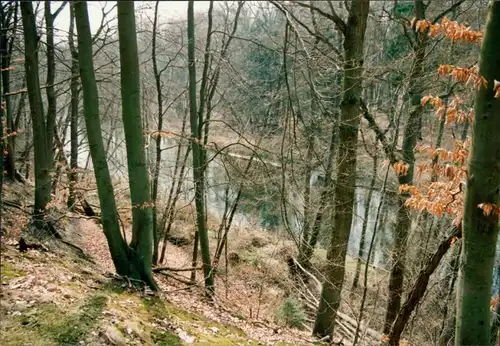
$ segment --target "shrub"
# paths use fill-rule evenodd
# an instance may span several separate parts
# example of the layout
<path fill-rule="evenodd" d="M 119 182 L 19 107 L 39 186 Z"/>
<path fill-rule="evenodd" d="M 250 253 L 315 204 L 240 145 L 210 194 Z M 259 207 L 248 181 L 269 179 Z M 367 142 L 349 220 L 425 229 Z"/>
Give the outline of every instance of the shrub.
<path fill-rule="evenodd" d="M 278 312 L 277 316 L 278 320 L 285 324 L 286 326 L 294 328 L 303 329 L 303 324 L 306 319 L 306 315 L 300 301 L 293 297 L 287 297 L 283 302 Z"/>

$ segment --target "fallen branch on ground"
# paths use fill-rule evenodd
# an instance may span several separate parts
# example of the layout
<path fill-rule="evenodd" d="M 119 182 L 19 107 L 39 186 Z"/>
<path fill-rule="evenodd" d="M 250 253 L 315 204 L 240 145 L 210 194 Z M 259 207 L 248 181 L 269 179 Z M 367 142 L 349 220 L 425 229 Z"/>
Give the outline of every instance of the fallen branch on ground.
<path fill-rule="evenodd" d="M 186 278 L 170 273 L 166 271 L 160 271 L 157 273 L 159 273 L 168 277 L 176 280 L 187 285 L 193 286 L 193 282 L 190 280 Z"/>
<path fill-rule="evenodd" d="M 174 272 L 191 271 L 196 270 L 200 270 L 203 268 L 201 267 L 184 268 L 166 267 L 157 267 L 152 269 L 153 272 L 170 271 Z"/>

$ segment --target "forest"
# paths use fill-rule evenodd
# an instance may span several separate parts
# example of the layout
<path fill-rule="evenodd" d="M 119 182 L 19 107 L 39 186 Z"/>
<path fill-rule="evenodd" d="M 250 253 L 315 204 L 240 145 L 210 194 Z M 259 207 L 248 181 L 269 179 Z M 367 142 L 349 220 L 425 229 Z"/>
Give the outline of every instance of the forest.
<path fill-rule="evenodd" d="M 0 1 L 0 153 L 0 344 L 13 346 L 44 345 L 365 345 L 500 346 L 500 0 L 155 1 L 9 1 Z"/>

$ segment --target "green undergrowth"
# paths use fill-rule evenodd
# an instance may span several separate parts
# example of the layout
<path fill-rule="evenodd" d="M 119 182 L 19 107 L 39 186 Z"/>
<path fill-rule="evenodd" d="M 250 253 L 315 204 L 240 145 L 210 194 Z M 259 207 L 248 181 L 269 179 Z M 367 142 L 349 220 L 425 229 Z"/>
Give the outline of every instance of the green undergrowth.
<path fill-rule="evenodd" d="M 12 279 L 24 276 L 26 273 L 22 270 L 16 268 L 10 263 L 5 261 L 1 261 L 0 266 L 0 279 L 2 284 L 6 283 Z"/>

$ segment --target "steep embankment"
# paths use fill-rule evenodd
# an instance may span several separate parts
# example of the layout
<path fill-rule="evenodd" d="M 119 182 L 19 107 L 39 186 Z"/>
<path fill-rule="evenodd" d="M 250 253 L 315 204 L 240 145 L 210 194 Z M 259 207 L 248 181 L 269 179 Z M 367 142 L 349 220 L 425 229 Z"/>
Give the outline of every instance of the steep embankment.
<path fill-rule="evenodd" d="M 239 304 L 250 304 L 259 296 L 259 304 L 244 306 L 255 316 L 249 318 L 247 312 L 223 298 L 222 283 L 225 279 L 219 278 L 221 296 L 214 304 L 204 300 L 201 289 L 196 288 L 188 289 L 186 285 L 158 273 L 157 279 L 162 291 L 156 294 L 147 290 L 138 290 L 122 279 L 115 277 L 106 242 L 99 225 L 93 221 L 76 215 L 60 216 L 57 222 L 66 239 L 81 248 L 83 252 L 54 240 L 47 241 L 42 248 L 21 253 L 17 250 L 21 227 L 28 220 L 22 204 L 12 208 L 7 208 L 4 220 L 5 229 L 1 246 L 0 344 L 5 345 L 180 345 L 188 344 L 203 345 L 309 345 L 312 341 L 307 332 L 284 328 L 265 318 L 256 318 L 255 314 L 262 316 L 266 305 L 266 292 L 262 292 L 262 287 L 251 292 L 246 287 L 247 283 L 235 281 L 226 286 L 225 290 L 234 298 L 233 290 L 240 294 Z M 183 249 L 170 246 L 167 263 L 172 266 L 189 266 L 189 253 Z"/>

